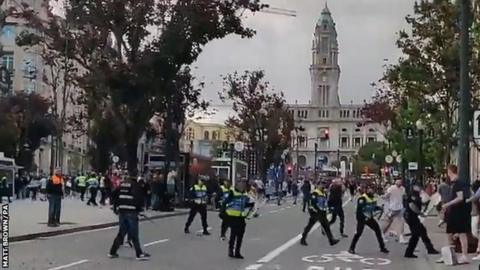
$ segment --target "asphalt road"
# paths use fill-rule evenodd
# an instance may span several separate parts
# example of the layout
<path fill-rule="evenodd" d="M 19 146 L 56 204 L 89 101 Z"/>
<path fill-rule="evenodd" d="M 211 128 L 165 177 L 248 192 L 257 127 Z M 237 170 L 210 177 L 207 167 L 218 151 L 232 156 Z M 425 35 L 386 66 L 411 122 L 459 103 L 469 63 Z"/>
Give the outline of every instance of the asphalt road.
<path fill-rule="evenodd" d="M 429 256 L 425 254 L 423 245 L 419 245 L 419 259 L 407 260 L 402 257 L 405 246 L 392 241 L 386 244 L 391 251 L 389 255 L 380 254 L 372 232 L 366 229 L 357 247 L 358 256 L 352 256 L 341 253 L 347 249 L 354 232 L 355 224 L 353 217 L 354 208 L 350 203 L 346 205 L 347 222 L 346 231 L 350 238 L 344 239 L 336 246 L 332 248 L 318 229 L 312 232 L 308 240 L 310 246 L 306 247 L 298 245 L 299 235 L 306 223 L 308 215 L 301 212 L 300 208 L 289 202 L 281 206 L 267 205 L 262 208 L 262 216 L 248 221 L 243 250 L 244 260 L 227 258 L 227 244 L 219 239 L 220 221 L 215 213 L 208 214 L 212 236 L 199 236 L 193 232 L 202 230 L 198 216 L 191 227 L 192 234 L 184 235 L 183 230 L 186 217 L 182 216 L 156 220 L 154 224 L 148 221 L 141 223 L 141 243 L 145 245 L 144 250 L 152 255 L 151 261 L 136 261 L 133 249 L 122 247 L 119 251 L 120 258 L 111 259 L 106 256 L 118 228 L 111 228 L 24 242 L 12 243 L 10 247 L 10 269 L 33 270 L 48 270 L 111 269 L 120 270 L 124 269 L 199 270 L 357 270 L 365 269 L 388 270 L 423 269 L 428 270 L 453 269 L 466 270 L 478 269 L 477 264 L 449 268 L 435 263 L 437 256 Z M 331 230 L 338 235 L 338 223 Z"/>

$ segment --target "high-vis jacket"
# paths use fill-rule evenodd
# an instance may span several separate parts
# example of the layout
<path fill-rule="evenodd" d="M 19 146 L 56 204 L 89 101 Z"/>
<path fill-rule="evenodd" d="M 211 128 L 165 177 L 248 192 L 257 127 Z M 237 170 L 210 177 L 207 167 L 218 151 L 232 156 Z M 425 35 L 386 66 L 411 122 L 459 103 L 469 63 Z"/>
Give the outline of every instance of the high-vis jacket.
<path fill-rule="evenodd" d="M 369 219 L 374 217 L 376 211 L 382 210 L 381 209 L 377 204 L 377 203 L 376 199 L 372 197 L 372 198 L 367 195 L 368 194 L 363 194 L 363 195 L 359 197 L 357 204 L 357 218 L 365 218 Z"/>
<path fill-rule="evenodd" d="M 247 209 L 253 207 L 253 203 L 250 202 L 250 198 L 246 192 L 239 192 L 233 189 L 228 193 L 225 204 L 226 204 L 226 214 L 231 217 L 247 217 L 248 213 Z"/>
<path fill-rule="evenodd" d="M 220 186 L 222 193 L 221 199 L 224 200 L 225 200 L 229 193 L 230 189 L 229 190 L 226 186 L 222 185 Z"/>
<path fill-rule="evenodd" d="M 207 202 L 207 188 L 205 185 L 201 185 L 195 184 L 191 189 L 193 200 L 194 203 L 199 204 L 206 204 Z"/>
<path fill-rule="evenodd" d="M 86 187 L 86 183 L 87 177 L 85 176 L 78 176 L 76 180 L 77 182 L 77 186 L 80 187 Z"/>
<path fill-rule="evenodd" d="M 315 189 L 311 194 L 311 202 L 309 208 L 314 211 L 318 212 L 319 211 L 327 211 L 328 209 L 328 201 L 327 194 L 319 189 Z"/>

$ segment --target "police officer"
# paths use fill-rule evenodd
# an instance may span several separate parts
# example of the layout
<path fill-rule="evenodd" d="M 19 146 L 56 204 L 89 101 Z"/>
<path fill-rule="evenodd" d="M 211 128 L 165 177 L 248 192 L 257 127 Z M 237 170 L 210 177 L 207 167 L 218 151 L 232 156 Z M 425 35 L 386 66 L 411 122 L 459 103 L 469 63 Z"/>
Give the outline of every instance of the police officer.
<path fill-rule="evenodd" d="M 88 200 L 87 205 L 94 204 L 92 205 L 98 206 L 97 202 L 96 204 L 96 199 L 98 191 L 99 182 L 97 177 L 95 173 L 92 173 L 90 177 L 87 181 L 88 186 L 90 193 L 90 199 Z"/>
<path fill-rule="evenodd" d="M 239 181 L 235 183 L 235 188 L 230 190 L 223 203 L 222 207 L 225 211 L 227 219 L 228 226 L 231 231 L 228 248 L 228 257 L 242 259 L 244 258 L 240 252 L 246 225 L 245 219 L 252 210 L 254 206 L 254 202 L 250 202 L 250 198 L 246 192 L 246 181 Z"/>
<path fill-rule="evenodd" d="M 222 221 L 221 224 L 221 239 L 223 242 L 226 238 L 226 232 L 228 228 L 228 224 L 226 220 L 225 221 L 226 217 L 227 219 L 225 211 L 220 211 L 220 213 L 219 215 Z M 230 185 L 229 181 L 225 180 L 223 184 L 220 186 L 221 190 L 220 203 L 223 204 L 223 203 L 228 196 L 231 188 Z M 221 208 L 220 210 L 224 209 L 225 208 Z"/>
<path fill-rule="evenodd" d="M 142 251 L 139 241 L 139 223 L 138 214 L 143 211 L 144 201 L 142 189 L 138 184 L 135 177 L 130 177 L 130 178 L 122 182 L 118 188 L 113 192 L 112 197 L 114 202 L 113 207 L 114 212 L 119 214 L 119 231 L 113 243 L 108 256 L 111 258 L 117 258 L 118 256 L 117 252 L 120 246 L 123 242 L 126 234 L 128 234 L 128 238 L 132 242 L 136 252 L 136 260 L 147 260 L 151 257 L 149 254 Z"/>
<path fill-rule="evenodd" d="M 427 234 L 427 231 L 424 225 L 420 222 L 419 217 L 421 213 L 422 201 L 420 196 L 421 188 L 419 185 L 415 184 L 412 188 L 411 192 L 408 196 L 406 202 L 406 210 L 404 214 L 404 217 L 411 230 L 411 237 L 408 244 L 405 254 L 405 258 L 417 258 L 414 252 L 420 238 L 421 238 L 429 254 L 440 254 L 434 247 L 432 243 Z"/>
<path fill-rule="evenodd" d="M 325 183 L 321 182 L 316 185 L 315 190 L 311 193 L 310 200 L 309 211 L 310 217 L 307 225 L 304 230 L 300 243 L 302 245 L 307 246 L 306 238 L 311 229 L 317 221 L 320 223 L 323 229 L 327 236 L 331 246 L 336 245 L 340 240 L 334 239 L 330 229 L 330 225 L 327 216 L 328 207 L 327 202 L 327 195 L 325 189 Z"/>
<path fill-rule="evenodd" d="M 353 238 L 350 246 L 349 253 L 355 254 L 355 248 L 358 241 L 363 232 L 365 225 L 371 228 L 375 233 L 378 242 L 380 247 L 380 251 L 384 253 L 389 253 L 385 246 L 385 245 L 380 228 L 375 218 L 375 213 L 383 209 L 377 205 L 377 202 L 374 196 L 374 191 L 372 186 L 368 186 L 366 191 L 363 195 L 358 198 L 356 215 L 357 221 L 357 225 L 356 232 Z"/>
<path fill-rule="evenodd" d="M 76 179 L 76 183 L 79 190 L 81 194 L 80 197 L 82 202 L 83 200 L 84 202 L 85 191 L 86 193 L 86 187 L 87 177 L 83 175 L 78 175 L 78 177 Z"/>
<path fill-rule="evenodd" d="M 211 235 L 208 231 L 207 218 L 207 188 L 202 179 L 198 179 L 198 184 L 195 184 L 190 190 L 190 198 L 192 199 L 192 203 L 186 225 L 184 231 L 186 234 L 190 233 L 189 228 L 193 220 L 197 213 L 200 213 L 203 229 L 203 235 Z"/>
<path fill-rule="evenodd" d="M 329 197 L 328 204 L 330 208 L 332 213 L 332 217 L 330 221 L 330 225 L 334 224 L 338 216 L 340 220 L 340 233 L 342 237 L 346 238 L 349 236 L 344 233 L 344 227 L 345 217 L 343 209 L 343 196 L 345 188 L 343 184 L 341 179 L 335 179 L 330 186 L 329 191 Z"/>

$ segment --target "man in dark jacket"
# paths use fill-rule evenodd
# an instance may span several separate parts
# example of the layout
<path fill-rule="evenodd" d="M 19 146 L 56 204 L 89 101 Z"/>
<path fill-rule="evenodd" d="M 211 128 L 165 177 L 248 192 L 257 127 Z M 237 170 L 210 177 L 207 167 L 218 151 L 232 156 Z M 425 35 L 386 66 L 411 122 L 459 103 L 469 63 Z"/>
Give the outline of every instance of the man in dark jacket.
<path fill-rule="evenodd" d="M 56 169 L 54 174 L 48 181 L 46 190 L 49 204 L 48 225 L 50 227 L 56 227 L 60 225 L 61 201 L 63 197 L 63 190 L 64 180 L 60 169 Z"/>
<path fill-rule="evenodd" d="M 119 231 L 113 243 L 108 256 L 111 258 L 117 258 L 118 256 L 117 252 L 120 246 L 123 242 L 126 234 L 128 234 L 128 238 L 132 242 L 136 252 L 136 260 L 147 260 L 151 257 L 149 254 L 142 251 L 139 241 L 139 221 L 138 217 L 139 213 L 143 211 L 144 202 L 143 191 L 137 182 L 135 177 L 129 177 L 131 178 L 121 183 L 119 187 L 113 192 L 112 197 L 114 202 L 113 209 L 115 213 L 118 213 L 119 219 Z"/>
<path fill-rule="evenodd" d="M 311 191 L 311 185 L 309 181 L 307 180 L 305 180 L 303 184 L 301 190 L 302 188 L 303 198 L 303 210 L 301 211 L 305 212 L 308 203 L 308 205 L 310 205 Z"/>

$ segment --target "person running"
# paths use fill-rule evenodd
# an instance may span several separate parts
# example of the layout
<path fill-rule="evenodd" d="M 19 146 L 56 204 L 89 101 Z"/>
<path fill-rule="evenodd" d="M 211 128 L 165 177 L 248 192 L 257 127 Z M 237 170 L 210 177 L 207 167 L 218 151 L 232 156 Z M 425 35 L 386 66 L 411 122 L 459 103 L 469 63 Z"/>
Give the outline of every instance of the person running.
<path fill-rule="evenodd" d="M 190 233 L 189 228 L 195 217 L 197 213 L 200 213 L 203 229 L 203 235 L 211 235 L 208 231 L 207 216 L 207 203 L 208 199 L 207 188 L 204 183 L 202 179 L 198 178 L 198 184 L 195 184 L 190 190 L 190 197 L 192 201 L 189 214 L 184 230 L 185 233 L 188 234 Z"/>
<path fill-rule="evenodd" d="M 375 212 L 383 210 L 378 206 L 375 198 L 373 186 L 368 186 L 365 193 L 357 199 L 357 208 L 356 212 L 357 224 L 356 232 L 353 238 L 349 249 L 349 253 L 355 254 L 356 245 L 362 234 L 364 229 L 365 225 L 374 231 L 382 253 L 389 253 L 385 246 L 385 244 L 381 232 L 380 227 L 375 219 Z"/>
<path fill-rule="evenodd" d="M 87 182 L 90 194 L 90 198 L 87 203 L 87 205 L 93 204 L 94 206 L 98 206 L 96 200 L 99 184 L 98 178 L 96 176 L 93 172 Z"/>
<path fill-rule="evenodd" d="M 345 189 L 341 179 L 335 179 L 332 183 L 329 188 L 329 192 L 328 205 L 332 212 L 332 217 L 330 221 L 330 225 L 334 224 L 338 216 L 340 220 L 340 233 L 342 237 L 346 238 L 349 236 L 344 233 L 345 216 L 343 209 L 343 195 Z"/>
<path fill-rule="evenodd" d="M 406 210 L 404 216 L 406 221 L 410 228 L 411 232 L 411 236 L 404 256 L 407 258 L 417 258 L 414 252 L 417 246 L 419 239 L 421 238 L 427 250 L 428 254 L 440 254 L 434 247 L 427 233 L 425 226 L 420 221 L 419 217 L 422 213 L 421 210 L 422 202 L 420 194 L 421 188 L 419 185 L 414 185 L 411 192 L 408 197 L 406 203 Z"/>
<path fill-rule="evenodd" d="M 151 256 L 142 250 L 139 241 L 139 224 L 138 214 L 143 211 L 144 201 L 143 192 L 136 181 L 136 177 L 130 177 L 130 178 L 122 182 L 118 188 L 113 192 L 112 197 L 114 203 L 113 205 L 113 209 L 116 214 L 118 213 L 119 221 L 119 231 L 111 247 L 108 257 L 113 258 L 119 258 L 117 252 L 120 246 L 124 241 L 126 235 L 128 234 L 129 241 L 131 241 L 136 252 L 136 260 L 148 260 Z"/>
<path fill-rule="evenodd" d="M 250 199 L 246 191 L 246 181 L 237 181 L 235 185 L 234 189 L 229 190 L 222 204 L 222 211 L 226 213 L 228 227 L 230 228 L 230 236 L 228 248 L 228 256 L 232 258 L 243 259 L 245 258 L 240 253 L 246 226 L 245 220 L 254 207 L 254 203 L 250 201 Z"/>
<path fill-rule="evenodd" d="M 387 203 L 387 208 L 388 210 L 385 216 L 385 222 L 382 231 L 384 236 L 391 228 L 395 221 L 399 228 L 396 233 L 399 238 L 399 243 L 405 244 L 409 242 L 404 238 L 404 221 L 403 217 L 404 211 L 404 197 L 406 194 L 405 188 L 402 185 L 402 180 L 396 180 L 394 185 L 393 185 L 388 188 L 384 197 Z"/>
<path fill-rule="evenodd" d="M 316 189 L 312 193 L 310 197 L 311 201 L 309 207 L 309 211 L 310 217 L 308 223 L 303 231 L 301 241 L 300 239 L 300 244 L 306 246 L 308 245 L 306 241 L 308 234 L 316 222 L 319 222 L 328 239 L 331 246 L 335 245 L 340 241 L 333 237 L 327 217 L 328 206 L 326 190 L 325 189 L 326 183 L 321 182 L 317 184 Z"/>

